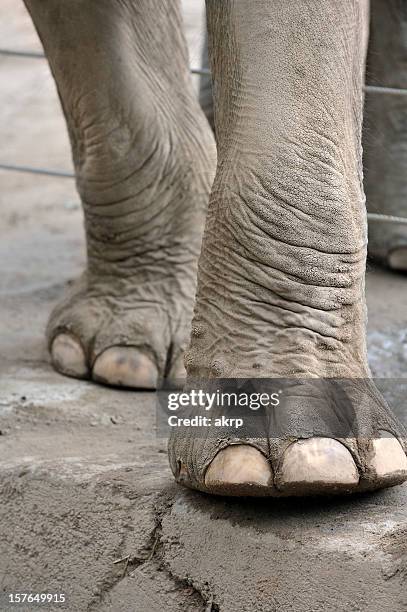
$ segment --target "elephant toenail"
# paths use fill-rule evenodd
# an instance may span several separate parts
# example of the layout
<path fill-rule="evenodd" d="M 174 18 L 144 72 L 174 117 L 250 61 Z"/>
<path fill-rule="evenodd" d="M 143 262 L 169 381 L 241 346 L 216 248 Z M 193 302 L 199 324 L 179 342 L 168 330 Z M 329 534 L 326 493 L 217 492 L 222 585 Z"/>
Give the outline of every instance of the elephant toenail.
<path fill-rule="evenodd" d="M 97 357 L 93 367 L 92 375 L 93 379 L 111 385 L 142 389 L 156 389 L 158 381 L 158 371 L 156 366 L 150 358 L 134 347 L 117 346 L 108 348 Z"/>
<path fill-rule="evenodd" d="M 399 441 L 394 436 L 389 433 L 384 431 L 380 431 L 378 436 L 372 442 L 372 456 L 370 460 L 370 466 L 375 476 L 380 479 L 402 481 L 407 478 L 407 457 Z"/>
<path fill-rule="evenodd" d="M 63 333 L 56 336 L 51 345 L 51 354 L 52 362 L 57 371 L 68 376 L 79 378 L 87 378 L 89 375 L 89 371 L 84 352 L 79 341 L 69 334 Z"/>
<path fill-rule="evenodd" d="M 278 488 L 291 495 L 300 494 L 304 492 L 309 492 L 315 494 L 332 491 L 352 489 L 359 484 L 359 473 L 352 456 L 348 450 L 342 443 L 330 438 L 316 437 L 310 439 L 300 440 L 291 444 L 285 452 L 279 473 L 275 480 Z"/>
<path fill-rule="evenodd" d="M 261 490 L 269 490 L 273 482 L 273 476 L 271 468 L 266 458 L 259 450 L 252 446 L 243 444 L 236 444 L 227 447 L 219 452 L 211 462 L 206 472 L 205 479 L 205 485 L 221 494 L 261 494 Z"/>

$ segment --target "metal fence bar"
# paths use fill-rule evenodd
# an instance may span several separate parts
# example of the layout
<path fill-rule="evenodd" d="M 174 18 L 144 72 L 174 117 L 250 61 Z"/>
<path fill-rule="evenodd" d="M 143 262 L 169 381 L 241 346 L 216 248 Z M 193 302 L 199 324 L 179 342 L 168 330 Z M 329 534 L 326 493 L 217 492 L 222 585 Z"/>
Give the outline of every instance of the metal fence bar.
<path fill-rule="evenodd" d="M 0 163 L 0 170 L 17 172 L 71 179 L 75 178 L 74 173 L 65 171 L 44 168 Z M 363 88 L 365 92 L 392 95 L 407 95 L 407 89 L 383 87 L 378 86 L 367 85 Z M 407 218 L 398 216 L 375 213 L 366 213 L 369 220 L 381 222 L 407 224 Z M 0 48 L 0 55 L 40 59 L 44 59 L 45 55 L 41 52 L 29 51 L 22 51 Z M 202 68 L 191 68 L 191 73 L 196 75 L 207 76 L 211 74 L 210 70 Z"/>
<path fill-rule="evenodd" d="M 394 223 L 407 224 L 407 217 L 403 217 L 378 213 L 367 213 L 368 220 L 381 222 Z"/>
<path fill-rule="evenodd" d="M 41 59 L 45 59 L 45 54 L 41 52 L 29 51 L 21 51 L 9 49 L 0 48 L 0 54 L 2 55 L 31 58 Z"/>
<path fill-rule="evenodd" d="M 396 88 L 380 86 L 366 85 L 363 88 L 365 92 L 371 93 L 391 95 L 407 95 L 407 89 L 401 88 Z M 44 53 L 32 51 L 22 51 L 10 49 L 0 48 L 0 55 L 31 58 L 39 59 L 43 59 L 46 57 Z M 202 68 L 191 68 L 190 70 L 192 74 L 203 76 L 210 76 L 210 70 Z"/>
<path fill-rule="evenodd" d="M 390 95 L 403 96 L 407 96 L 407 89 L 395 88 L 380 86 L 365 85 L 363 88 L 365 92 L 370 93 Z"/>
<path fill-rule="evenodd" d="M 45 54 L 41 52 L 31 51 L 23 51 L 10 49 L 0 48 L 0 55 L 4 55 L 6 56 L 27 58 L 42 59 L 46 58 Z M 210 70 L 202 68 L 191 68 L 191 73 L 199 75 L 209 75 L 211 74 Z"/>
<path fill-rule="evenodd" d="M 72 173 L 60 170 L 54 170 L 46 168 L 39 168 L 28 166 L 23 166 L 10 164 L 6 164 L 0 163 L 0 170 L 10 171 L 33 174 L 51 176 L 62 178 L 67 178 L 71 179 L 76 176 Z"/>
<path fill-rule="evenodd" d="M 193 74 L 204 76 L 211 76 L 211 71 L 207 69 L 201 68 L 202 69 L 194 68 L 190 68 L 190 72 Z"/>
<path fill-rule="evenodd" d="M 71 179 L 76 178 L 74 174 L 69 172 L 54 170 L 43 168 L 38 168 L 27 166 L 21 166 L 4 164 L 0 164 L 0 170 L 12 171 L 57 177 L 62 178 L 67 178 Z M 367 213 L 367 218 L 373 221 L 394 223 L 407 224 L 407 217 L 403 217 L 376 213 Z"/>

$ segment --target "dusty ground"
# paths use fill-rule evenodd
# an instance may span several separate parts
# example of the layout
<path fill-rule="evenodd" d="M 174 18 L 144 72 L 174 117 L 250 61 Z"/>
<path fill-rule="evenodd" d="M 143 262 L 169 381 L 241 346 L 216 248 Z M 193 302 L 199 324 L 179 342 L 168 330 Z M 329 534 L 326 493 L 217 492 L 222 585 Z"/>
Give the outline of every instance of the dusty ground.
<path fill-rule="evenodd" d="M 44 328 L 48 313 L 67 283 L 77 275 L 85 262 L 81 212 L 72 181 L 0 172 L 1 189 L 0 248 L 1 274 L 0 297 L 0 588 L 0 611 L 10 609 L 4 595 L 11 591 L 65 592 L 68 610 L 153 611 L 235 612 L 302 611 L 401 611 L 407 609 L 407 486 L 358 498 L 329 501 L 230 501 L 185 491 L 174 485 L 167 465 L 165 440 L 155 438 L 154 394 L 119 392 L 59 376 L 50 367 L 44 343 Z M 0 58 L 1 103 L 0 138 L 3 145 L 0 160 L 70 170 L 69 149 L 53 85 L 44 61 Z M 387 378 L 385 390 L 403 416 L 406 385 L 389 379 L 407 378 L 407 278 L 368 268 L 367 282 L 369 309 L 369 349 L 374 375 Z M 1 0 L 1 45 L 21 49 L 38 49 L 38 42 L 20 2 Z M 198 4 L 189 3 L 187 16 L 191 26 Z M 200 34 L 189 26 L 189 39 L 196 44 Z"/>

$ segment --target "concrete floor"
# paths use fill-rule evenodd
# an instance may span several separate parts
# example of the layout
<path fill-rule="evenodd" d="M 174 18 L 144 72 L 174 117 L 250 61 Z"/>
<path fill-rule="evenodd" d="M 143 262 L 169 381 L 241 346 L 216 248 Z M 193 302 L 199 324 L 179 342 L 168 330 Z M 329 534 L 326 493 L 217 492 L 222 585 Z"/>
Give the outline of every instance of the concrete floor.
<path fill-rule="evenodd" d="M 72 181 L 1 172 L 0 260 L 1 266 L 0 307 L 0 610 L 9 610 L 5 597 L 9 591 L 66 593 L 68 610 L 155 611 L 235 611 L 401 611 L 407 608 L 407 485 L 366 496 L 322 501 L 260 501 L 216 499 L 175 486 L 167 464 L 166 443 L 155 436 L 155 394 L 121 392 L 62 377 L 51 369 L 44 341 L 44 329 L 50 309 L 58 301 L 65 286 L 80 273 L 85 261 L 81 211 Z M 0 139 L 8 145 L 2 149 L 2 160 L 70 169 L 68 145 L 55 91 L 45 62 L 0 57 L 1 105 Z M 369 354 L 372 370 L 404 421 L 407 362 L 407 278 L 369 267 L 366 281 L 369 306 Z M 2 45 L 30 49 L 39 47 L 36 37 L 20 3 L 4 0 L 0 9 Z M 191 41 L 200 34 L 188 28 Z"/>

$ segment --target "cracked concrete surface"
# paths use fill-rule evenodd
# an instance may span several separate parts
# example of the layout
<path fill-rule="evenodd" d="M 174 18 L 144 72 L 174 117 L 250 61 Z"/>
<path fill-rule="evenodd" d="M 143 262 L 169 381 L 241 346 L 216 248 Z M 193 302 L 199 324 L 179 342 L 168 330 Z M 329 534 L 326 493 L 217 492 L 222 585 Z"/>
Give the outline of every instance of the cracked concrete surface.
<path fill-rule="evenodd" d="M 297 500 L 224 500 L 181 489 L 173 483 L 167 462 L 165 441 L 155 438 L 154 394 L 121 392 L 58 376 L 50 367 L 44 341 L 44 329 L 49 311 L 66 285 L 80 272 L 84 259 L 81 210 L 71 181 L 1 173 L 0 256 L 1 260 L 0 317 L 0 611 L 9 609 L 3 595 L 11 591 L 66 592 L 68 611 L 204 612 L 339 611 L 400 612 L 407 608 L 407 485 L 370 495 L 321 502 Z M 9 145 L 2 153 L 4 160 L 70 169 L 69 150 L 55 92 L 46 65 L 39 61 L 0 58 L 2 112 L 0 138 Z M 367 277 L 369 309 L 369 354 L 374 375 L 388 379 L 380 382 L 405 422 L 407 347 L 406 278 L 370 268 Z M 21 4 L 4 0 L 0 9 L 2 45 L 17 48 L 38 48 L 38 42 Z M 197 35 L 189 28 L 191 41 Z M 189 4 L 191 24 L 194 12 Z"/>

